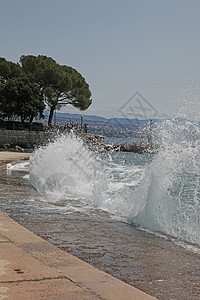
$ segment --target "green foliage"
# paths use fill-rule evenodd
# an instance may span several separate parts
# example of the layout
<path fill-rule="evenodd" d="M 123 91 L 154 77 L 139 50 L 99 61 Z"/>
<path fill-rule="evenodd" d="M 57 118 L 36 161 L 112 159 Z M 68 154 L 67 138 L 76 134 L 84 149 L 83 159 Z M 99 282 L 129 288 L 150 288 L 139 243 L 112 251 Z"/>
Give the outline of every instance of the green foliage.
<path fill-rule="evenodd" d="M 45 103 L 50 107 L 49 124 L 51 124 L 54 110 L 62 105 L 70 104 L 82 110 L 86 110 L 90 106 L 92 102 L 91 98 L 91 94 L 89 86 L 79 72 L 72 68 L 68 66 L 61 66 L 55 62 L 52 58 L 40 55 L 36 57 L 37 56 L 21 56 L 20 61 L 22 66 L 22 70 L 27 74 L 31 74 L 35 82 L 39 85 L 44 96 Z"/>
<path fill-rule="evenodd" d="M 91 92 L 88 85 L 85 80 L 80 73 L 76 70 L 70 67 L 66 66 L 62 66 L 61 68 L 63 69 L 64 73 L 69 75 L 71 79 L 71 85 L 69 90 L 64 92 L 61 96 L 62 97 L 63 95 L 63 99 L 61 99 L 61 101 L 65 100 L 68 104 L 72 104 L 74 107 L 78 107 L 81 110 L 85 110 L 90 106 L 92 102 L 91 97 Z"/>
<path fill-rule="evenodd" d="M 21 75 L 22 74 L 22 70 L 19 64 L 16 64 L 12 62 L 7 61 L 5 58 L 0 58 L 0 81 L 3 82 L 9 79 L 17 77 Z"/>
<path fill-rule="evenodd" d="M 43 98 L 40 90 L 37 84 L 33 82 L 29 76 L 25 75 L 18 76 L 20 77 L 7 80 L 5 83 L 0 83 L 0 110 L 3 116 L 8 118 L 10 120 L 16 119 L 16 118 L 20 117 L 22 124 L 26 120 L 30 122 L 33 118 L 38 116 L 41 117 L 45 106 L 43 102 Z"/>
<path fill-rule="evenodd" d="M 64 105 L 70 104 L 82 110 L 86 110 L 92 103 L 91 92 L 88 85 L 85 80 L 79 72 L 71 67 L 59 65 L 56 61 L 49 57 L 41 55 L 38 56 L 28 55 L 20 57 L 20 64 L 16 64 L 8 61 L 4 58 L 0 58 L 0 110 L 3 115 L 11 119 L 12 119 L 19 115 L 23 123 L 26 120 L 32 120 L 39 112 L 40 116 L 45 106 L 45 104 L 49 106 L 50 110 L 49 120 L 48 123 L 51 124 L 55 109 L 58 109 Z"/>

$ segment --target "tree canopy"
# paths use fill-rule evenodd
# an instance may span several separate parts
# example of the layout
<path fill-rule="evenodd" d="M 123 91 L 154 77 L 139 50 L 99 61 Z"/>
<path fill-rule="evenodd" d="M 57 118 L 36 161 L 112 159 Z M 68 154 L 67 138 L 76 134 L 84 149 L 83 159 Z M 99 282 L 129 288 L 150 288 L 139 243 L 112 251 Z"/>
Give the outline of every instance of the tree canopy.
<path fill-rule="evenodd" d="M 9 79 L 17 77 L 21 75 L 22 74 L 22 70 L 20 65 L 6 60 L 5 58 L 0 58 L 0 81 L 3 82 Z"/>
<path fill-rule="evenodd" d="M 86 110 L 92 103 L 91 94 L 89 87 L 84 78 L 78 71 L 71 67 L 64 65 L 60 65 L 50 57 L 40 55 L 38 56 L 28 55 L 26 56 L 21 56 L 20 63 L 16 64 L 8 61 L 4 58 L 0 58 L 0 111 L 9 118 L 20 115 L 22 122 L 27 119 L 31 119 L 37 113 L 41 114 L 41 109 L 47 105 L 50 109 L 48 124 L 52 123 L 53 114 L 55 110 L 64 105 L 70 104 L 82 110 Z M 29 105 L 27 103 L 33 107 L 28 111 L 32 114 L 28 116 L 19 109 L 20 114 L 16 112 L 19 102 L 21 106 L 23 101 L 25 103 L 23 109 Z M 35 112 L 31 109 L 36 106 Z M 21 87 L 24 83 L 24 88 Z"/>
<path fill-rule="evenodd" d="M 88 85 L 85 80 L 79 72 L 71 67 L 67 66 L 62 66 L 56 63 L 52 58 L 40 55 L 38 57 L 29 55 L 30 56 L 22 56 L 20 60 L 22 67 L 23 72 L 32 76 L 34 80 L 39 86 L 43 94 L 45 103 L 49 106 L 50 110 L 49 120 L 48 123 L 51 124 L 53 116 L 54 110 L 60 106 L 70 104 L 82 110 L 86 110 L 90 106 L 92 102 L 91 97 L 91 93 Z"/>
<path fill-rule="evenodd" d="M 37 84 L 33 82 L 29 76 L 25 75 L 21 75 L 20 77 L 14 78 L 9 80 L 3 84 L 0 85 L 0 110 L 3 116 L 7 117 L 10 121 L 20 117 L 22 123 L 26 121 L 32 122 L 33 118 L 39 116 L 40 119 L 43 115 L 43 111 L 45 107 L 43 100 L 42 102 L 43 97 L 39 88 Z"/>

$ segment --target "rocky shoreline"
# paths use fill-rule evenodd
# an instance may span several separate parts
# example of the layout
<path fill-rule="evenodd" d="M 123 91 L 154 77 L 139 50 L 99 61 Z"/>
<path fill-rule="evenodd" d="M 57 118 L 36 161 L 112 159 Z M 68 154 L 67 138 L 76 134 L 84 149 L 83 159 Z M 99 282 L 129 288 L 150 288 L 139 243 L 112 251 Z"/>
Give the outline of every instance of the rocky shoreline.
<path fill-rule="evenodd" d="M 72 134 L 67 132 L 66 133 L 60 132 L 41 132 L 36 134 L 36 132 L 26 132 L 18 130 L 10 131 L 0 130 L 0 150 L 4 151 L 6 150 L 10 151 L 23 152 L 32 152 L 36 148 L 49 142 L 54 140 L 55 136 L 59 134 Z M 89 149 L 93 151 L 104 152 L 116 151 L 137 153 L 141 154 L 146 153 L 156 153 L 158 146 L 147 142 L 120 143 L 112 145 L 105 144 L 105 140 L 104 136 L 85 133 L 75 132 L 74 134 L 82 139 Z"/>
<path fill-rule="evenodd" d="M 112 145 L 106 144 L 105 145 L 105 140 L 103 136 L 96 135 L 92 135 L 86 134 L 88 135 L 82 136 L 82 137 L 86 144 L 88 145 L 89 149 L 93 151 L 106 152 L 114 151 L 119 152 L 129 152 L 142 154 L 145 153 L 156 153 L 158 148 L 158 145 L 149 143 L 147 142 L 140 142 L 124 143 L 120 143 Z"/>

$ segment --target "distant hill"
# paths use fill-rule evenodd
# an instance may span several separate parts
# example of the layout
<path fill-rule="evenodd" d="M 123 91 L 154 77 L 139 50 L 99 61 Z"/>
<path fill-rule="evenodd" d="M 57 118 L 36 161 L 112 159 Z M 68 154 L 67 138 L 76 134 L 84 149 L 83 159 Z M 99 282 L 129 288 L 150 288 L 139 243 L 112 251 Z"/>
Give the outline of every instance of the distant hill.
<path fill-rule="evenodd" d="M 81 115 L 83 115 L 83 118 L 86 122 L 86 120 L 90 121 L 99 122 L 103 122 L 107 121 L 107 119 L 103 117 L 92 115 L 76 114 L 66 113 L 62 113 L 56 112 L 56 118 L 59 119 L 66 119 L 66 120 L 71 118 L 72 120 L 72 121 L 76 119 L 81 119 Z M 49 115 L 49 111 L 45 110 L 44 113 L 47 118 Z"/>
<path fill-rule="evenodd" d="M 102 117 L 94 115 L 74 114 L 68 113 L 62 113 L 56 112 L 56 120 L 59 121 L 64 121 L 67 123 L 71 118 L 71 121 L 78 122 L 80 122 L 81 116 L 82 115 L 83 115 L 83 121 L 84 123 L 95 122 L 99 122 L 113 124 L 133 125 L 138 126 L 144 126 L 148 124 L 150 120 L 140 120 L 136 119 L 116 118 L 111 118 L 109 119 Z M 48 117 L 49 113 L 50 112 L 46 110 L 44 111 L 45 117 Z M 155 119 L 152 121 L 156 122 L 157 121 L 159 122 L 160 120 Z"/>

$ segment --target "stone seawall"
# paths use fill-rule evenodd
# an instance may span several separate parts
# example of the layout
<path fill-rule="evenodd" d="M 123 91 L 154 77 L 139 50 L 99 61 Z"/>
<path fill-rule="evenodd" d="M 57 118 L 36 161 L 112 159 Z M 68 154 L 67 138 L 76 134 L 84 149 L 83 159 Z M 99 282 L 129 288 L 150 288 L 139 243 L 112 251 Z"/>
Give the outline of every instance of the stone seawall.
<path fill-rule="evenodd" d="M 68 134 L 68 132 L 56 131 L 40 131 L 6 130 L 0 130 L 0 148 L 8 149 L 11 148 L 15 148 L 16 146 L 21 147 L 27 149 L 33 149 L 33 148 L 41 145 L 45 145 L 49 140 L 53 140 L 55 136 L 57 136 L 61 134 Z M 86 134 L 76 133 L 77 135 L 82 137 L 85 142 L 91 146 L 92 150 L 97 150 L 98 146 L 103 145 L 104 143 L 104 136 Z"/>
<path fill-rule="evenodd" d="M 20 147 L 29 149 L 42 144 L 52 138 L 53 134 L 52 132 L 46 131 L 33 131 L 13 130 L 0 130 L 0 147 L 5 147 L 6 145 L 10 145 L 10 147 L 20 146 Z"/>

